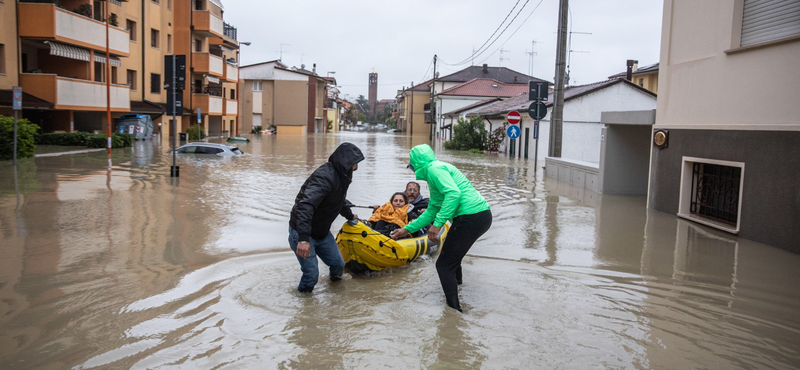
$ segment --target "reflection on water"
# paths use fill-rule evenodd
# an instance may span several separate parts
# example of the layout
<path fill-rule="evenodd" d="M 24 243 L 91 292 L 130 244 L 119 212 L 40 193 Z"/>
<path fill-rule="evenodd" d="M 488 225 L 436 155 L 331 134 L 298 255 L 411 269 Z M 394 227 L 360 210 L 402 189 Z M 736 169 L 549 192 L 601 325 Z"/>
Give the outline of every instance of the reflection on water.
<path fill-rule="evenodd" d="M 409 148 L 426 140 L 371 132 L 302 136 L 265 135 L 239 145 L 248 155 L 236 158 L 180 156 L 181 178 L 168 178 L 172 157 L 157 143 L 142 142 L 113 152 L 111 169 L 103 152 L 22 160 L 16 174 L 8 162 L 0 165 L 0 368 L 38 369 L 43 368 L 523 368 L 796 368 L 800 365 L 799 256 L 646 209 L 644 197 L 600 195 L 535 175 L 532 163 L 503 157 L 437 150 L 438 156 L 460 168 L 492 205 L 494 226 L 476 243 L 465 260 L 461 294 L 465 315 L 446 309 L 433 261 L 429 258 L 370 277 L 355 277 L 331 284 L 324 275 L 312 296 L 294 292 L 300 271 L 285 242 L 288 213 L 302 181 L 343 141 L 353 141 L 367 156 L 355 174 L 348 198 L 356 204 L 379 204 L 414 178 L 405 167 Z"/>

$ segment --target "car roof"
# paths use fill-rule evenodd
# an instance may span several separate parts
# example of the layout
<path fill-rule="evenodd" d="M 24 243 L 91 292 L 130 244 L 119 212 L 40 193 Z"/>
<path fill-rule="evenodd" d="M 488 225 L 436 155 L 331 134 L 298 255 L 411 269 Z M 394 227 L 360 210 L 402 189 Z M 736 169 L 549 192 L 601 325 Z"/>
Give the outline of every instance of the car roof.
<path fill-rule="evenodd" d="M 213 147 L 230 148 L 234 148 L 234 146 L 226 145 L 228 144 L 212 143 L 198 142 L 194 142 L 192 143 L 188 143 L 181 146 L 204 146 Z"/>

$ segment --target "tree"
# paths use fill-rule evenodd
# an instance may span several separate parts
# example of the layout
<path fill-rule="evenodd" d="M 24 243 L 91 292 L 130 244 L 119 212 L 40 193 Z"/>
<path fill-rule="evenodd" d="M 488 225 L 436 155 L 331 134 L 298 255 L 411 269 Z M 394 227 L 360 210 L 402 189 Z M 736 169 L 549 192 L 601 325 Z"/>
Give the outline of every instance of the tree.
<path fill-rule="evenodd" d="M 363 95 L 359 95 L 356 100 L 356 103 L 360 110 L 365 113 L 371 111 L 371 106 L 370 108 L 369 102 Z"/>
<path fill-rule="evenodd" d="M 444 143 L 446 149 L 465 150 L 475 149 L 478 150 L 483 150 L 486 137 L 486 130 L 484 126 L 482 117 L 476 116 L 466 120 L 459 117 L 458 122 L 453 128 L 453 139 Z"/>

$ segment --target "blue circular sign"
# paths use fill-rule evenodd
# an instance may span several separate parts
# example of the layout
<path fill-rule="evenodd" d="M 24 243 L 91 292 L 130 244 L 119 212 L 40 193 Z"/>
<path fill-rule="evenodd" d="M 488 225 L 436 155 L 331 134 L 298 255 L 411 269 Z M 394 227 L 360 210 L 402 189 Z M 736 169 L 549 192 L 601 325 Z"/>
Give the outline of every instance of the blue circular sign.
<path fill-rule="evenodd" d="M 516 139 L 520 137 L 520 133 L 521 131 L 519 127 L 515 125 L 511 125 L 507 128 L 506 132 L 508 137 L 512 139 Z"/>

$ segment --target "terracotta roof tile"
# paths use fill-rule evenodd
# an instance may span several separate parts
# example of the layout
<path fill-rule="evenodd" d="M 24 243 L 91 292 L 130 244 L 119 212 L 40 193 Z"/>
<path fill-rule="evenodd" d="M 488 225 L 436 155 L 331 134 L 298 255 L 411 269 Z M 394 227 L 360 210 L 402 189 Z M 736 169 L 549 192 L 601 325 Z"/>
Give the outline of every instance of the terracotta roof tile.
<path fill-rule="evenodd" d="M 515 96 L 521 93 L 528 91 L 527 81 L 525 84 L 506 84 L 493 79 L 477 78 L 464 83 L 445 90 L 437 95 L 477 96 L 496 97 L 508 97 Z"/>

